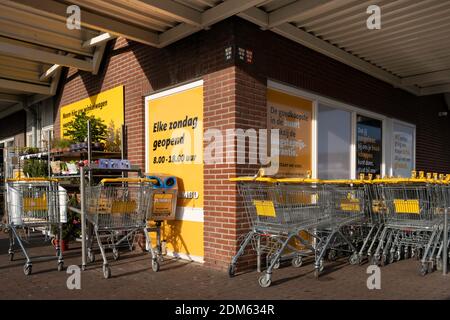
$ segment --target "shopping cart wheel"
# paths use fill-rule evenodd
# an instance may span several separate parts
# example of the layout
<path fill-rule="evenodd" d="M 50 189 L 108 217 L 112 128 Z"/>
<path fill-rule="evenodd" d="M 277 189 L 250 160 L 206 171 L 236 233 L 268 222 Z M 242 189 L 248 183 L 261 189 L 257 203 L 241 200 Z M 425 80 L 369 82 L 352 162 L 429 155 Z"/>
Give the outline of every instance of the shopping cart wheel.
<path fill-rule="evenodd" d="M 394 252 L 390 252 L 388 258 L 388 263 L 391 264 L 395 261 L 395 254 Z"/>
<path fill-rule="evenodd" d="M 327 257 L 328 260 L 331 261 L 335 261 L 337 258 L 337 251 L 333 249 L 332 249 L 330 250 L 329 251 Z"/>
<path fill-rule="evenodd" d="M 24 274 L 28 276 L 29 275 L 32 273 L 32 265 L 30 264 L 25 264 L 24 267 Z"/>
<path fill-rule="evenodd" d="M 293 267 L 297 268 L 302 266 L 303 262 L 302 256 L 297 256 L 293 258 L 291 263 Z"/>
<path fill-rule="evenodd" d="M 321 273 L 320 269 L 315 269 L 314 272 L 314 276 L 317 280 L 319 278 Z"/>
<path fill-rule="evenodd" d="M 156 260 L 152 260 L 152 269 L 154 272 L 158 272 L 160 268 L 160 265 L 158 261 Z"/>
<path fill-rule="evenodd" d="M 105 279 L 107 279 L 111 277 L 111 270 L 108 265 L 103 265 L 103 274 Z"/>
<path fill-rule="evenodd" d="M 230 264 L 228 267 L 228 274 L 230 278 L 234 277 L 235 273 L 236 269 L 235 271 L 235 266 L 234 264 Z"/>
<path fill-rule="evenodd" d="M 12 261 L 14 260 L 14 252 L 10 252 L 9 255 L 9 260 Z"/>
<path fill-rule="evenodd" d="M 62 262 L 58 262 L 58 265 L 57 270 L 59 271 L 63 271 L 64 267 L 64 262 L 60 261 Z"/>
<path fill-rule="evenodd" d="M 424 276 L 427 274 L 428 270 L 428 268 L 426 264 L 420 264 L 419 267 L 419 275 Z"/>
<path fill-rule="evenodd" d="M 87 253 L 89 261 L 91 263 L 95 262 L 95 255 L 92 251 L 88 251 L 88 255 Z"/>
<path fill-rule="evenodd" d="M 358 254 L 359 253 L 354 252 L 350 257 L 349 259 L 349 263 L 352 265 L 355 265 L 360 263 L 360 258 Z"/>
<path fill-rule="evenodd" d="M 114 247 L 113 252 L 112 250 L 114 260 L 118 260 L 120 257 L 119 251 L 115 248 Z"/>
<path fill-rule="evenodd" d="M 265 274 L 261 276 L 258 281 L 260 286 L 264 288 L 266 288 L 270 286 L 271 284 L 271 278 L 269 274 Z"/>
<path fill-rule="evenodd" d="M 442 259 L 441 258 L 437 258 L 436 261 L 436 268 L 438 271 L 442 271 L 443 267 Z"/>
<path fill-rule="evenodd" d="M 381 264 L 382 266 L 386 266 L 388 261 L 388 259 L 387 255 L 383 254 L 381 258 Z"/>

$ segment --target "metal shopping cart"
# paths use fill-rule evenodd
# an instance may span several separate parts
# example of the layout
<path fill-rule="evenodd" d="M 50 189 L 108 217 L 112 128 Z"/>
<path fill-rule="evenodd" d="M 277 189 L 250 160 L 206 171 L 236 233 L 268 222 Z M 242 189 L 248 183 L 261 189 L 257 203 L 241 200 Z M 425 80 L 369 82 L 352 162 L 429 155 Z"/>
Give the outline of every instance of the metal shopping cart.
<path fill-rule="evenodd" d="M 66 190 L 60 186 L 56 180 L 52 180 L 41 178 L 23 178 L 21 179 L 13 179 L 7 180 L 6 186 L 7 204 L 7 215 L 8 217 L 6 227 L 9 232 L 10 247 L 8 252 L 11 262 L 14 258 L 14 247 L 17 242 L 26 259 L 24 270 L 25 275 L 30 275 L 32 272 L 32 259 L 25 248 L 25 244 L 30 242 L 30 232 L 34 229 L 43 229 L 48 240 L 47 234 L 52 226 L 57 226 L 59 231 L 59 239 L 62 239 L 62 224 L 67 222 L 67 208 L 68 198 Z M 58 271 L 63 270 L 63 255 L 58 244 L 56 247 L 56 258 L 58 261 Z M 33 258 L 33 261 L 39 261 L 48 260 L 49 257 Z"/>
<path fill-rule="evenodd" d="M 359 262 L 359 258 L 357 249 L 364 240 L 367 233 L 365 211 L 366 213 L 366 189 L 365 182 L 361 180 L 323 180 L 321 182 L 329 199 L 328 219 L 321 222 L 313 231 L 313 235 L 315 239 L 315 275 L 317 279 L 324 268 L 324 258 L 326 257 L 330 260 L 334 260 L 339 256 L 346 253 L 350 253 L 349 263 L 355 264 Z"/>
<path fill-rule="evenodd" d="M 441 189 L 436 180 L 432 179 L 430 175 L 425 178 L 422 173 L 418 178 L 414 177 L 407 179 L 386 179 L 374 180 L 375 186 L 379 191 L 387 210 L 384 215 L 384 227 L 379 239 L 376 251 L 373 256 L 372 263 L 383 265 L 401 259 L 402 252 L 405 259 L 414 256 L 421 259 L 419 273 L 424 275 L 432 270 L 433 264 L 430 253 L 434 244 L 438 239 L 443 219 L 443 201 Z"/>
<path fill-rule="evenodd" d="M 146 236 L 147 242 L 149 242 L 148 235 L 145 231 L 146 227 L 146 216 L 150 198 L 152 193 L 152 180 L 137 178 L 119 178 L 117 179 L 103 179 L 99 185 L 95 186 L 90 186 L 86 188 L 86 216 L 87 220 L 91 225 L 91 230 L 88 234 L 87 245 L 89 262 L 95 262 L 95 256 L 92 248 L 95 236 L 103 259 L 103 274 L 105 279 L 110 278 L 111 272 L 105 252 L 106 249 L 112 249 L 113 256 L 114 260 L 119 259 L 119 252 L 117 248 L 122 242 L 128 239 L 138 231 L 143 230 Z M 157 257 L 150 246 L 152 257 L 152 264 L 157 263 Z"/>
<path fill-rule="evenodd" d="M 251 230 L 245 237 L 237 253 L 232 259 L 229 269 L 229 274 L 233 275 L 237 260 L 243 255 L 246 248 L 252 241 L 256 241 L 259 245 L 264 241 L 267 245 L 267 251 L 271 254 L 270 262 L 265 272 L 258 280 L 261 287 L 270 287 L 272 273 L 287 249 L 291 249 L 294 253 L 291 264 L 296 267 L 301 266 L 303 253 L 296 248 L 290 245 L 291 240 L 296 239 L 308 250 L 314 250 L 309 239 L 304 235 L 329 218 L 330 192 L 321 185 L 310 179 L 298 179 L 294 181 L 284 181 L 263 177 L 258 178 L 236 178 L 231 180 L 238 182 L 238 190 L 243 199 L 246 214 Z"/>

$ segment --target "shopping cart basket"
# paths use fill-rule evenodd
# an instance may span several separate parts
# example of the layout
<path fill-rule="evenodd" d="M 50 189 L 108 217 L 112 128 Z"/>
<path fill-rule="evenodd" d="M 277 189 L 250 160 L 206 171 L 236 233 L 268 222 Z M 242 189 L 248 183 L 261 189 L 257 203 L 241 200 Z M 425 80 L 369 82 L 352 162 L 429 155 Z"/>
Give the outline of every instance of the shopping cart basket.
<path fill-rule="evenodd" d="M 318 278 L 324 267 L 324 259 L 326 256 L 330 260 L 334 260 L 341 254 L 350 253 L 350 263 L 355 264 L 359 262 L 359 258 L 357 249 L 364 240 L 367 231 L 365 226 L 366 220 L 366 187 L 364 181 L 358 180 L 321 180 L 329 199 L 328 219 L 324 220 L 314 229 L 313 234 L 315 240 L 315 276 Z"/>
<path fill-rule="evenodd" d="M 386 207 L 386 211 L 384 214 L 384 227 L 378 242 L 377 248 L 373 256 L 372 263 L 384 265 L 400 259 L 402 252 L 405 259 L 411 256 L 422 257 L 419 269 L 419 273 L 423 275 L 430 271 L 434 267 L 429 258 L 429 252 L 437 238 L 443 219 L 443 200 L 441 190 L 435 180 L 423 177 L 417 178 L 413 177 L 408 179 L 388 179 L 374 180 L 375 187 L 379 189 L 380 194 Z"/>
<path fill-rule="evenodd" d="M 233 276 L 235 266 L 239 257 L 243 255 L 246 248 L 250 242 L 256 238 L 258 243 L 261 244 L 261 238 L 269 239 L 271 258 L 265 273 L 259 279 L 260 286 L 265 287 L 270 286 L 272 273 L 286 249 L 292 249 L 296 253 L 291 261 L 294 267 L 302 266 L 302 254 L 290 245 L 290 241 L 296 238 L 306 249 L 313 250 L 309 240 L 301 232 L 307 233 L 328 218 L 330 197 L 328 191 L 324 190 L 323 186 L 307 179 L 288 183 L 281 183 L 275 179 L 261 177 L 259 178 L 237 178 L 232 180 L 238 182 L 238 190 L 243 199 L 246 215 L 251 229 L 241 244 L 237 253 L 232 259 L 229 269 L 229 274 Z"/>
<path fill-rule="evenodd" d="M 87 241 L 88 256 L 89 262 L 95 262 L 95 256 L 92 247 L 95 236 L 103 259 L 103 274 L 105 279 L 110 278 L 111 272 L 105 252 L 106 249 L 112 249 L 114 260 L 119 259 L 119 252 L 117 248 L 120 244 L 128 239 L 138 231 L 143 230 L 146 235 L 147 244 L 149 240 L 146 230 L 146 215 L 152 190 L 151 184 L 151 180 L 136 178 L 120 178 L 116 179 L 103 179 L 99 185 L 86 187 L 86 216 L 87 220 L 91 225 Z M 153 263 L 157 262 L 155 253 L 151 250 Z"/>
<path fill-rule="evenodd" d="M 29 242 L 26 236 L 32 229 L 44 229 L 45 232 L 49 232 L 52 226 L 59 226 L 59 239 L 62 239 L 62 224 L 67 222 L 67 208 L 68 198 L 66 190 L 60 186 L 56 180 L 50 180 L 42 178 L 23 178 L 7 180 L 6 186 L 7 194 L 7 212 L 8 218 L 6 227 L 9 231 L 10 246 L 8 251 L 11 262 L 14 258 L 14 246 L 16 241 L 19 246 L 26 259 L 24 270 L 25 275 L 30 275 L 32 272 L 32 261 L 39 261 L 48 260 L 49 257 L 30 258 L 24 244 Z M 56 247 L 56 258 L 58 261 L 58 271 L 63 270 L 63 258 L 62 251 L 58 244 Z M 21 235 L 21 229 L 25 235 Z"/>

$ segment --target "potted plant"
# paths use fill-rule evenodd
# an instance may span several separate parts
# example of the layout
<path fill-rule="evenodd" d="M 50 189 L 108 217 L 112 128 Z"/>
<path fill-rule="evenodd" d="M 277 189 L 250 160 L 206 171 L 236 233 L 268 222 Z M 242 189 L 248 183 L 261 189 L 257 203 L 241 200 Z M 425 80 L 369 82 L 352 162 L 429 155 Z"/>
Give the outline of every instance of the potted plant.
<path fill-rule="evenodd" d="M 107 133 L 105 139 L 105 150 L 109 152 L 120 152 L 121 150 L 121 130 L 115 128 L 115 125 L 113 121 L 111 121 L 107 129 Z"/>
<path fill-rule="evenodd" d="M 80 237 L 81 235 L 81 222 L 79 214 L 76 213 L 68 209 L 67 216 L 67 223 L 63 224 L 62 231 L 62 239 L 59 239 L 59 230 L 58 226 L 52 226 L 52 232 L 54 236 L 52 243 L 55 247 L 59 245 L 62 252 L 63 252 L 69 249 L 69 245 L 70 241 Z M 69 200 L 69 206 L 74 207 L 79 207 L 79 204 L 75 195 L 72 195 Z"/>
<path fill-rule="evenodd" d="M 47 177 L 48 175 L 48 162 L 44 160 L 36 159 L 27 159 L 24 161 L 23 172 L 26 177 Z"/>
<path fill-rule="evenodd" d="M 90 123 L 90 133 L 91 141 L 93 144 L 98 143 L 97 148 L 101 147 L 100 143 L 104 140 L 107 133 L 107 127 L 102 119 L 92 116 L 87 115 L 86 112 L 79 112 L 72 121 L 67 124 L 66 134 L 71 137 L 73 141 L 81 143 L 78 148 L 83 150 L 87 150 L 87 145 L 86 141 L 88 135 L 87 126 L 88 120 Z"/>

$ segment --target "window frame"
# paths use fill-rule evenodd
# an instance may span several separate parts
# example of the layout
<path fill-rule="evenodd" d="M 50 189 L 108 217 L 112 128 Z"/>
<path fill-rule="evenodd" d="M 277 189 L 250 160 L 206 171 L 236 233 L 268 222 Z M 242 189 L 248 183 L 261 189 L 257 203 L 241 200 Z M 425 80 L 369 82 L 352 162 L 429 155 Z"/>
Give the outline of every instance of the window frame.
<path fill-rule="evenodd" d="M 413 128 L 413 168 L 415 168 L 416 162 L 416 127 L 414 124 L 385 116 L 381 114 L 366 110 L 358 106 L 346 103 L 305 90 L 273 80 L 267 79 L 267 88 L 276 90 L 312 101 L 313 105 L 312 131 L 312 177 L 317 179 L 318 175 L 318 113 L 319 103 L 328 107 L 350 112 L 351 114 L 351 144 L 350 167 L 350 179 L 356 179 L 356 161 L 357 115 L 373 118 L 382 122 L 382 151 L 381 176 L 390 175 L 393 171 L 393 143 L 392 143 L 394 123 L 396 123 Z"/>

